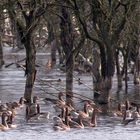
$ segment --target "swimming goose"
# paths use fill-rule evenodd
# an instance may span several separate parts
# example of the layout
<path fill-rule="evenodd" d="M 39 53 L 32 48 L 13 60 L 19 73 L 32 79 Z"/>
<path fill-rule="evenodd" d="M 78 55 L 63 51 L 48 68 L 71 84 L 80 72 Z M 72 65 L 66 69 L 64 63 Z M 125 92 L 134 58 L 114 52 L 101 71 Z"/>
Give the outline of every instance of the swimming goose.
<path fill-rule="evenodd" d="M 67 107 L 65 110 L 65 119 L 63 122 L 60 118 L 60 121 L 55 122 L 55 123 L 53 127 L 53 129 L 59 131 L 70 130 L 69 121 L 70 120 L 69 115 L 69 111 Z"/>
<path fill-rule="evenodd" d="M 109 112 L 109 116 L 114 117 L 123 117 L 124 115 L 125 110 L 124 106 L 121 105 L 123 104 L 119 103 L 117 107 L 117 111 L 113 111 Z"/>
<path fill-rule="evenodd" d="M 54 115 L 53 120 L 55 124 L 64 122 L 65 120 L 65 110 L 64 106 L 61 110 L 61 114 L 57 115 L 59 116 L 55 116 Z"/>
<path fill-rule="evenodd" d="M 82 119 L 84 118 L 80 115 L 79 114 L 78 118 L 73 120 L 74 119 L 70 119 L 69 124 L 71 128 L 84 128 L 83 121 Z"/>
<path fill-rule="evenodd" d="M 54 104 L 56 104 L 61 105 L 59 104 L 65 105 L 65 101 L 62 97 L 64 96 L 64 93 L 60 92 L 58 94 L 58 99 L 45 98 L 44 100 L 45 102 L 49 101 L 53 103 Z"/>
<path fill-rule="evenodd" d="M 88 118 L 89 117 L 88 108 L 88 107 L 92 107 L 91 106 L 88 102 L 85 102 L 84 106 L 83 111 L 78 111 L 77 114 L 78 112 L 80 117 L 81 115 L 81 118 Z"/>
<path fill-rule="evenodd" d="M 93 112 L 90 120 L 83 120 L 83 122 L 84 126 L 95 127 L 97 126 L 97 113 L 101 112 L 99 113 L 103 112 L 102 111 L 96 107 L 93 109 Z"/>
<path fill-rule="evenodd" d="M 1 117 L 2 119 L 2 123 L 0 125 L 0 130 L 4 131 L 9 129 L 8 125 L 6 121 L 6 117 L 10 116 L 9 115 L 8 112 L 3 112 Z"/>
<path fill-rule="evenodd" d="M 8 108 L 4 105 L 2 103 L 0 106 L 0 114 L 1 116 L 3 112 L 6 111 L 7 111 Z"/>
<path fill-rule="evenodd" d="M 133 117 L 132 114 L 130 111 L 131 110 L 126 110 L 123 118 L 122 124 L 126 125 L 130 123 L 133 124 L 137 124 L 137 122 L 140 117 L 139 113 L 136 111 L 133 113 Z"/>
<path fill-rule="evenodd" d="M 27 121 L 30 120 L 34 120 L 45 119 L 49 119 L 49 117 L 50 113 L 48 112 L 40 112 L 40 105 L 38 103 L 39 97 L 35 96 L 33 98 L 33 103 L 31 103 L 31 104 L 26 106 L 26 117 Z"/>
<path fill-rule="evenodd" d="M 15 124 L 13 124 L 13 121 L 14 115 L 12 111 L 8 111 L 9 113 L 8 117 L 6 121 L 8 125 L 9 128 L 16 128 L 18 126 Z"/>
<path fill-rule="evenodd" d="M 26 100 L 24 97 L 21 97 L 19 100 L 19 102 L 13 102 L 12 105 L 13 108 L 20 108 L 24 107 L 24 104 Z"/>

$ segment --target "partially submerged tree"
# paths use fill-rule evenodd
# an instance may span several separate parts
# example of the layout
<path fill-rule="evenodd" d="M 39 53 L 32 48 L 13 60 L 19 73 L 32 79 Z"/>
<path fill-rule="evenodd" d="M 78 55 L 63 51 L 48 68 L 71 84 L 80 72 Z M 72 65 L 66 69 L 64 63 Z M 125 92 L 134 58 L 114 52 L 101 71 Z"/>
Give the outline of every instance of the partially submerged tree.
<path fill-rule="evenodd" d="M 71 1 L 67 0 L 67 4 L 73 8 L 71 9 L 74 9 L 75 14 L 82 26 L 84 31 L 87 38 L 95 42 L 98 46 L 100 51 L 101 65 L 101 76 L 94 74 L 96 81 L 102 85 L 98 87 L 102 88 L 98 90 L 100 90 L 102 94 L 100 96 L 98 102 L 107 104 L 110 100 L 111 91 L 112 85 L 112 78 L 114 74 L 115 70 L 115 51 L 117 46 L 116 45 L 120 37 L 120 35 L 124 28 L 126 23 L 128 22 L 127 19 L 133 12 L 138 2 L 139 1 L 132 2 L 131 0 L 121 1 L 108 1 L 110 2 L 105 1 L 93 0 L 89 0 L 87 1 L 87 5 L 91 10 L 89 14 L 90 16 L 90 20 L 91 22 L 85 20 L 85 18 L 83 14 L 81 14 L 80 7 L 81 1 L 71 0 Z M 92 31 L 89 27 L 89 25 L 91 26 L 92 24 Z"/>
<path fill-rule="evenodd" d="M 16 1 L 8 0 L 8 9 L 10 16 L 11 20 L 14 20 L 15 24 L 16 24 L 17 30 L 20 36 L 21 41 L 24 45 L 26 50 L 26 68 L 25 72 L 26 80 L 25 91 L 24 96 L 28 103 L 29 102 L 30 104 L 32 95 L 32 90 L 34 83 L 36 75 L 35 63 L 36 57 L 36 49 L 33 40 L 33 34 L 40 20 L 40 18 L 45 12 L 46 7 L 46 3 L 44 1 L 42 2 L 39 1 L 37 2 L 33 0 L 29 1 L 22 1 L 14 0 Z M 21 16 L 17 15 L 20 14 L 21 14 Z"/>
<path fill-rule="evenodd" d="M 3 26 L 3 15 L 2 17 L 3 13 L 3 9 L 0 5 L 0 14 L 1 12 L 0 17 L 0 67 L 4 64 L 3 55 L 3 45 L 2 41 L 3 29 L 4 29 Z"/>

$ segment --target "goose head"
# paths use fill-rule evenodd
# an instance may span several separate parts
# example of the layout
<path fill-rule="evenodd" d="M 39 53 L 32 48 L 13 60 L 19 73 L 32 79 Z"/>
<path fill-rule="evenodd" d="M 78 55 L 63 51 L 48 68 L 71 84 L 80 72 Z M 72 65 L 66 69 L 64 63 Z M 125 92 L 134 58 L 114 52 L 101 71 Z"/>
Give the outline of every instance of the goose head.
<path fill-rule="evenodd" d="M 63 101 L 63 98 L 62 98 L 65 94 L 63 92 L 59 92 L 58 97 L 58 99 Z"/>
<path fill-rule="evenodd" d="M 39 97 L 38 96 L 34 96 L 33 99 L 33 103 L 38 103 L 39 99 Z"/>
<path fill-rule="evenodd" d="M 19 104 L 22 105 L 26 102 L 26 99 L 23 97 L 22 96 L 19 100 Z"/>

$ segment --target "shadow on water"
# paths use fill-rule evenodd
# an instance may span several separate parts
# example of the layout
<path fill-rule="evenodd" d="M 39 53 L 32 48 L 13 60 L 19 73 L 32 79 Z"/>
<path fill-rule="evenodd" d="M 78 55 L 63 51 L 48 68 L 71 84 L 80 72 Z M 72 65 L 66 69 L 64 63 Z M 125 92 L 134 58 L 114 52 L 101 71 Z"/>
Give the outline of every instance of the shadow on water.
<path fill-rule="evenodd" d="M 15 119 L 15 123 L 17 124 L 17 128 L 9 130 L 5 132 L 0 132 L 0 140 L 40 140 L 38 139 L 44 140 L 48 139 L 49 140 L 78 140 L 82 139 L 89 140 L 102 140 L 100 139 L 107 140 L 129 140 L 133 139 L 138 140 L 140 137 L 140 125 L 131 125 L 123 126 L 121 123 L 122 120 L 117 118 L 106 116 L 98 116 L 97 120 L 98 126 L 94 128 L 74 129 L 69 130 L 71 131 L 61 132 L 55 132 L 52 128 L 53 124 L 52 121 L 52 117 L 56 115 L 52 105 L 50 104 L 46 104 L 42 101 L 40 101 L 42 112 L 49 111 L 50 113 L 50 119 L 46 121 L 28 122 L 28 124 L 25 120 L 25 108 L 20 109 L 22 110 L 17 110 L 17 115 Z M 65 91 L 64 86 L 65 88 L 65 73 L 58 69 L 54 69 L 50 71 L 46 69 L 47 58 L 49 60 L 49 56 L 43 53 L 37 53 L 37 63 L 44 66 L 38 68 L 37 77 L 34 88 L 34 94 L 38 95 L 42 99 L 45 97 L 54 97 L 46 93 L 57 93 L 60 91 Z M 7 68 L 3 67 L 0 71 L 0 98 L 3 103 L 18 100 L 24 93 L 24 89 L 25 81 L 24 72 L 22 69 L 18 68 L 14 65 Z M 114 85 L 112 90 L 113 94 L 112 93 L 112 98 L 118 102 L 123 102 L 127 97 L 134 101 L 138 102 L 140 98 L 140 94 L 139 93 L 140 87 L 136 86 L 133 86 L 132 81 L 129 81 L 128 86 L 129 84 L 128 94 L 126 94 L 124 89 L 118 92 L 116 87 L 117 81 L 114 77 Z M 82 84 L 78 84 L 77 80 L 74 80 L 74 92 L 88 97 L 93 99 L 92 84 L 92 79 L 90 75 L 80 75 L 76 73 L 75 74 L 76 77 L 81 79 L 83 83 L 89 86 L 86 86 Z M 25 53 L 19 53 L 12 57 L 11 49 L 5 50 L 10 53 L 5 55 L 5 63 L 8 64 L 15 61 L 15 57 L 19 60 L 25 58 Z M 80 101 L 75 98 L 74 102 L 76 103 Z M 61 82 L 56 81 L 61 78 Z M 46 89 L 44 91 L 40 89 Z"/>

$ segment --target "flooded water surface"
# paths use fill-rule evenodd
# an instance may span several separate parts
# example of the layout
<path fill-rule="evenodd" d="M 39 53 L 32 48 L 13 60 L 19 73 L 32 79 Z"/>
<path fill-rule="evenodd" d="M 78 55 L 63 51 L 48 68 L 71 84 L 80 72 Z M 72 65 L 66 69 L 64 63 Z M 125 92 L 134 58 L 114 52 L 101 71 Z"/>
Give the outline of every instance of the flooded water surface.
<path fill-rule="evenodd" d="M 50 119 L 41 121 L 29 122 L 27 123 L 25 120 L 25 108 L 19 109 L 17 111 L 17 115 L 14 121 L 17 126 L 18 127 L 4 132 L 0 132 L 0 140 L 40 140 L 38 139 L 45 140 L 140 140 L 140 124 L 134 125 L 132 124 L 125 126 L 121 124 L 121 119 L 105 116 L 98 115 L 97 122 L 98 122 L 98 126 L 94 128 L 74 129 L 69 130 L 71 131 L 66 131 L 62 132 L 53 130 L 53 124 L 52 117 L 56 115 L 55 111 L 52 104 L 50 103 L 47 104 L 42 100 L 40 100 L 41 110 L 43 112 L 50 112 Z M 50 71 L 47 67 L 47 62 L 49 58 L 49 54 L 45 53 L 37 53 L 37 64 L 41 67 L 37 67 L 38 72 L 37 73 L 37 77 L 34 88 L 34 94 L 39 96 L 42 99 L 46 97 L 51 97 L 56 98 L 53 95 L 55 95 L 60 91 L 65 91 L 64 86 L 65 88 L 65 73 L 56 68 Z M 10 102 L 19 100 L 19 98 L 23 96 L 24 92 L 25 81 L 24 72 L 21 68 L 17 68 L 14 64 L 6 68 L 5 66 L 0 70 L 0 99 L 2 103 Z M 75 72 L 74 87 L 74 92 L 81 95 L 86 96 L 92 99 L 93 98 L 92 83 L 92 77 L 87 74 L 80 75 Z M 139 99 L 139 87 L 133 86 L 133 82 L 129 80 L 129 88 L 128 95 L 124 94 L 124 89 L 119 93 L 117 93 L 116 83 L 116 79 L 114 77 L 114 83 L 115 83 L 113 87 L 112 92 L 113 93 L 112 98 L 116 100 L 122 100 L 129 96 L 132 100 Z M 20 52 L 16 53 L 10 48 L 5 48 L 4 51 L 5 65 L 7 65 L 18 60 L 22 60 L 25 56 L 25 52 Z M 84 84 L 78 84 L 77 78 L 80 78 Z M 79 99 L 75 98 L 75 104 L 79 104 Z M 61 81 L 57 80 L 61 78 Z M 51 93 L 52 95 L 47 94 Z"/>

